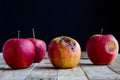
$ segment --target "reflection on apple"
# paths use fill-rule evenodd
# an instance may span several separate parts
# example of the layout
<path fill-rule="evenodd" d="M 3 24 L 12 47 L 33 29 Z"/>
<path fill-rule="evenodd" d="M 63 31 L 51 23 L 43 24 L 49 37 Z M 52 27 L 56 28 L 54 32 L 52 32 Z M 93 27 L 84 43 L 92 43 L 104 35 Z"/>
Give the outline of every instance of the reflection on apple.
<path fill-rule="evenodd" d="M 34 28 L 32 29 L 33 33 L 33 38 L 26 38 L 32 42 L 35 48 L 35 56 L 34 63 L 38 63 L 42 61 L 45 56 L 47 48 L 45 41 L 44 41 L 40 39 L 36 39 L 35 37 L 35 33 Z"/>
<path fill-rule="evenodd" d="M 3 55 L 3 57 L 5 61 L 8 65 L 10 67 L 13 69 L 22 69 L 27 68 L 33 63 L 35 55 L 35 50 L 34 46 L 32 42 L 26 39 L 18 38 L 10 38 L 12 39 L 8 39 L 4 44 L 2 49 Z"/>
<path fill-rule="evenodd" d="M 119 49 L 119 45 L 117 39 L 111 34 L 105 34 L 107 35 L 100 34 L 96 34 L 92 36 L 88 39 L 86 46 L 86 51 L 90 60 L 94 63 L 92 64 L 110 64 L 114 62 L 117 57 Z"/>
<path fill-rule="evenodd" d="M 43 40 L 32 38 L 28 38 L 28 40 L 30 40 L 33 44 L 35 48 L 35 56 L 34 63 L 38 63 L 42 61 L 46 53 L 46 44 Z"/>

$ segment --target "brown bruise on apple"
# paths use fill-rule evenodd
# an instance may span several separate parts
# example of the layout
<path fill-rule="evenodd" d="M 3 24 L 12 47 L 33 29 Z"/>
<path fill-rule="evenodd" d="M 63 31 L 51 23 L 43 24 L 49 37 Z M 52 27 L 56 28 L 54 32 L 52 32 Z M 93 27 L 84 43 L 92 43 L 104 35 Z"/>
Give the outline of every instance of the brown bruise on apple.
<path fill-rule="evenodd" d="M 65 36 L 62 36 L 58 37 L 52 40 L 49 45 L 48 50 L 48 55 L 52 64 L 57 68 L 71 68 L 75 67 L 78 63 L 81 55 L 81 50 L 80 46 L 77 41 L 71 38 L 72 37 Z"/>
<path fill-rule="evenodd" d="M 74 39 L 72 42 L 71 38 L 63 36 L 61 38 L 60 36 L 59 44 L 60 42 L 60 47 L 64 48 L 68 47 L 66 48 L 70 47 L 70 49 L 74 51 L 74 50 L 76 46 L 75 41 L 74 43 Z"/>
<path fill-rule="evenodd" d="M 106 43 L 106 48 L 107 52 L 115 52 L 117 48 L 117 47 L 114 41 L 111 40 Z"/>

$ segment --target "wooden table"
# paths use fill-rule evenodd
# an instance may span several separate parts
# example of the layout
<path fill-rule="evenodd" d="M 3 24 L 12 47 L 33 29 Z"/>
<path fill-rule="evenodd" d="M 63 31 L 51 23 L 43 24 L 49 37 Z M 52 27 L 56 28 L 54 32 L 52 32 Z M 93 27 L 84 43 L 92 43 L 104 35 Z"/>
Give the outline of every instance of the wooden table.
<path fill-rule="evenodd" d="M 4 61 L 2 54 L 0 54 L 0 80 L 120 80 L 120 53 L 114 63 L 110 65 L 93 65 L 90 61 L 86 55 L 86 53 L 84 52 L 82 52 L 82 56 L 79 63 L 75 68 L 69 69 L 57 69 L 53 67 L 49 60 L 47 56 L 46 56 L 42 62 L 38 63 L 33 63 L 30 67 L 26 69 L 14 70 L 10 69 Z"/>

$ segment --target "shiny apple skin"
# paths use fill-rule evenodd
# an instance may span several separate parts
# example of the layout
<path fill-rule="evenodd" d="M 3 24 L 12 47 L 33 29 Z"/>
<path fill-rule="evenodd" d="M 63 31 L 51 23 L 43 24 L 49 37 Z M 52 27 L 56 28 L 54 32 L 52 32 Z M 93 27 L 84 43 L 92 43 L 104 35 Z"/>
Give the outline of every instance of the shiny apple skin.
<path fill-rule="evenodd" d="M 27 68 L 33 63 L 35 55 L 35 50 L 34 46 L 31 41 L 30 41 L 26 39 L 23 39 L 14 38 L 7 40 L 3 46 L 2 51 L 3 53 L 3 57 L 5 61 L 8 65 L 10 67 L 13 69 L 23 69 Z"/>
<path fill-rule="evenodd" d="M 93 64 L 104 64 L 102 65 L 107 64 L 112 64 L 115 60 L 117 57 L 119 49 L 119 44 L 116 38 L 111 34 L 104 35 L 98 34 L 91 36 L 88 40 L 86 46 L 86 51 L 90 60 L 91 60 Z"/>
<path fill-rule="evenodd" d="M 34 63 L 38 63 L 42 61 L 44 58 L 47 51 L 47 46 L 45 42 L 45 41 L 39 39 L 33 38 L 28 38 L 33 44 L 35 48 L 35 58 Z"/>

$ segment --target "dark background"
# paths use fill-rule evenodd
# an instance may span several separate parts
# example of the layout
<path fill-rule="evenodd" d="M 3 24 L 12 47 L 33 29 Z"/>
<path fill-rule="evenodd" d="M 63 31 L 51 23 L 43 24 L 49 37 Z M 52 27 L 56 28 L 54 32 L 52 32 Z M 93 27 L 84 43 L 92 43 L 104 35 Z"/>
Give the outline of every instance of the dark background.
<path fill-rule="evenodd" d="M 5 41 L 9 39 L 10 38 L 17 37 L 17 31 L 20 30 L 21 32 L 20 38 L 21 37 L 23 38 L 32 37 L 32 28 L 35 28 L 36 38 L 41 39 L 45 41 L 47 45 L 49 44 L 50 40 L 54 38 L 55 37 L 65 35 L 72 37 L 77 40 L 80 44 L 83 52 L 84 51 L 85 51 L 86 42 L 91 35 L 99 33 L 102 28 L 104 29 L 103 34 L 113 34 L 117 39 L 120 43 L 120 29 L 118 29 L 120 25 L 119 22 L 120 21 L 118 16 L 119 14 L 119 2 L 117 2 L 114 0 L 0 0 L 0 51 L 2 51 L 2 47 Z"/>

